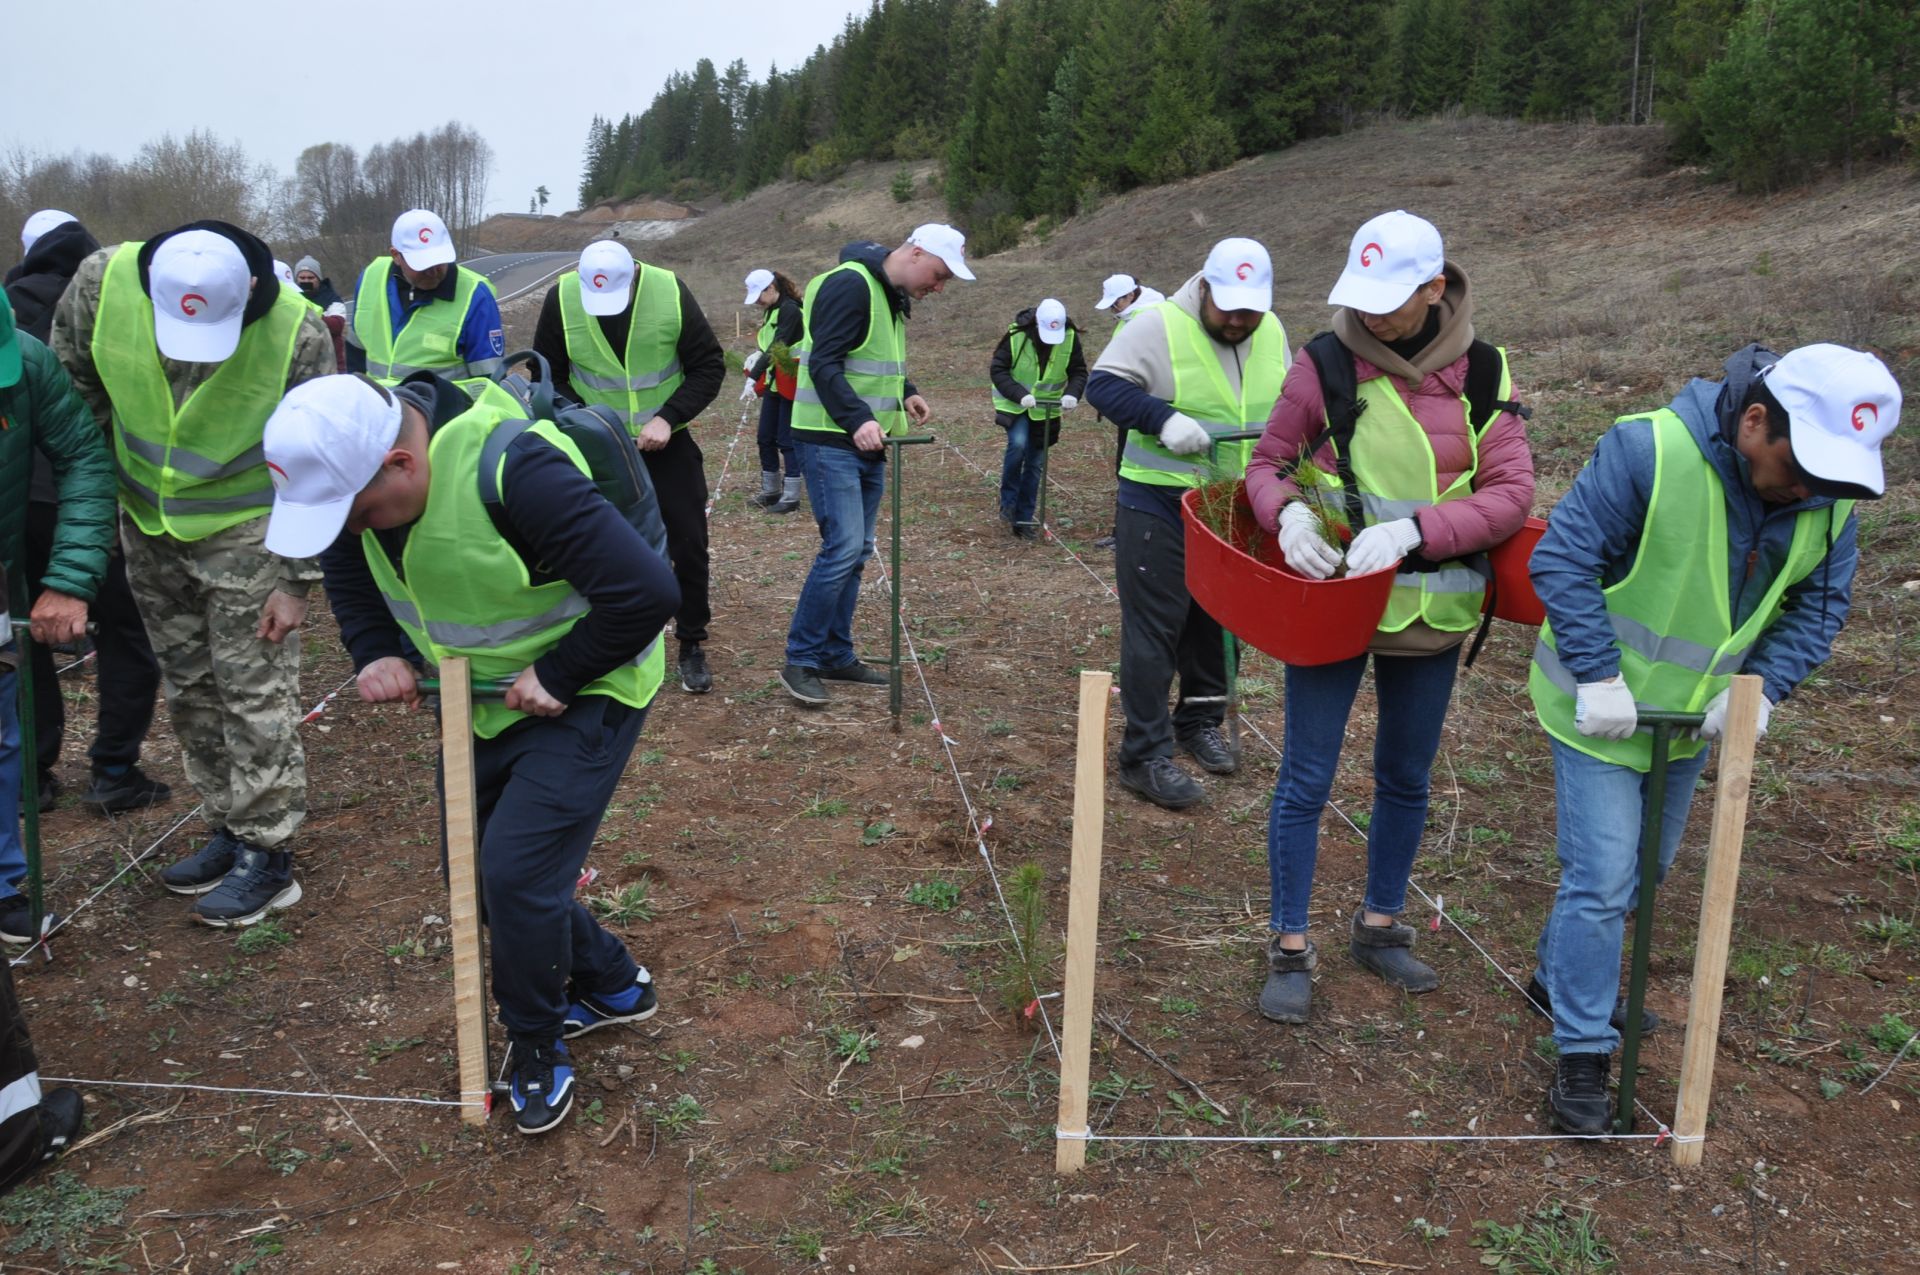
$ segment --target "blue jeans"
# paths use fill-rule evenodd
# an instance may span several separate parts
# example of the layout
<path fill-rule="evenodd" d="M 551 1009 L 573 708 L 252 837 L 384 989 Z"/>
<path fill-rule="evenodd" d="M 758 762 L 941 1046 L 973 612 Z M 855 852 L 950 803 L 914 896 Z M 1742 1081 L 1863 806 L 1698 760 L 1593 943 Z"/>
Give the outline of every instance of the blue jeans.
<path fill-rule="evenodd" d="M 997 419 L 1007 433 L 999 497 L 999 511 L 1002 519 L 1014 522 L 1032 522 L 1036 509 L 1046 441 L 1042 432 L 1048 427 L 1025 414 L 1013 415 L 999 412 Z"/>
<path fill-rule="evenodd" d="M 1407 884 L 1425 822 L 1430 776 L 1457 671 L 1459 647 L 1435 654 L 1419 656 L 1373 656 L 1378 706 L 1378 726 L 1374 749 L 1374 798 L 1368 830 L 1368 879 L 1364 905 L 1367 910 L 1392 916 L 1404 909 Z M 1321 666 L 1286 666 L 1283 755 L 1270 812 L 1268 842 L 1271 889 L 1270 929 L 1287 934 L 1306 933 L 1321 814 L 1330 796 L 1349 713 L 1369 656 Z"/>
<path fill-rule="evenodd" d="M 27 873 L 24 842 L 21 828 L 23 741 L 17 701 L 18 693 L 17 674 L 10 669 L 0 673 L 0 899 L 18 894 Z M 13 650 L 11 643 L 4 649 Z"/>
<path fill-rule="evenodd" d="M 794 446 L 822 542 L 797 600 L 787 640 L 787 662 L 820 670 L 843 667 L 858 658 L 852 642 L 851 625 L 865 561 L 874 554 L 874 529 L 887 478 L 884 451 L 871 458 L 851 448 L 818 445 L 804 441 L 796 430 Z"/>
<path fill-rule="evenodd" d="M 1638 903 L 1639 855 L 1647 776 L 1633 769 L 1603 761 L 1552 739 L 1557 810 L 1557 849 L 1562 874 L 1551 912 L 1537 943 L 1540 977 L 1552 1002 L 1555 1041 L 1561 1053 L 1612 1053 L 1621 1039 L 1609 1021 L 1619 994 L 1625 917 Z M 1658 872 L 1663 881 L 1677 852 L 1699 775 L 1707 762 L 1709 749 L 1668 765 Z"/>

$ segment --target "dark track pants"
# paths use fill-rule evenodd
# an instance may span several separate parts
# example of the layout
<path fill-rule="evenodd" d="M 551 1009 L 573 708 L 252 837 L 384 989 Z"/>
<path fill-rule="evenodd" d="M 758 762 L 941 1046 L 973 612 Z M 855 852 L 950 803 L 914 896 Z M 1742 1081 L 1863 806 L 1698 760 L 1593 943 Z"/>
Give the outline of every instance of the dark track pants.
<path fill-rule="evenodd" d="M 1122 618 L 1120 670 L 1122 705 L 1126 720 L 1119 756 L 1121 765 L 1136 765 L 1154 757 L 1172 756 L 1174 741 L 1225 721 L 1226 674 L 1222 629 L 1190 596 L 1185 582 L 1183 530 L 1151 514 L 1118 506 L 1115 525 L 1117 579 Z M 1177 671 L 1181 701 L 1170 716 L 1166 700 Z"/>
<path fill-rule="evenodd" d="M 15 990 L 10 967 L 0 960 L 0 1194 L 4 1194 L 41 1163 L 40 1156 L 45 1139 L 41 1127 L 40 1087 L 35 1056 Z"/>
<path fill-rule="evenodd" d="M 707 641 L 710 620 L 709 545 L 706 506 L 709 496 L 701 450 L 688 429 L 675 430 L 665 448 L 640 453 L 648 469 L 665 526 L 669 558 L 681 591 L 681 606 L 675 621 L 675 636 L 682 643 Z"/>

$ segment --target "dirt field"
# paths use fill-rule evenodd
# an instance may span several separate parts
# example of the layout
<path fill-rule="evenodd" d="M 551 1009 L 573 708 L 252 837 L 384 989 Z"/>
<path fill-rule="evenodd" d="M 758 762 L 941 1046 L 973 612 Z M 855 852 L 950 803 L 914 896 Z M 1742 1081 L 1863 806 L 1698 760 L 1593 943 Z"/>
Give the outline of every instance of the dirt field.
<path fill-rule="evenodd" d="M 1682 1173 L 1652 1143 L 1097 1143 L 1080 1177 L 1053 1174 L 1057 1064 L 1046 1031 L 1002 1000 L 1009 931 L 974 825 L 1004 882 L 1026 862 L 1044 869 L 1047 934 L 1064 927 L 1076 673 L 1118 660 L 1111 556 L 1090 543 L 1111 524 L 1111 433 L 1082 410 L 1054 455 L 1056 543 L 1014 542 L 993 516 L 1001 440 L 985 401 L 986 359 L 1011 313 L 1055 293 L 1100 345 L 1111 321 L 1087 311 L 1105 273 L 1128 268 L 1170 292 L 1224 234 L 1255 233 L 1275 249 L 1278 310 L 1297 343 L 1319 328 L 1352 226 L 1403 205 L 1435 220 L 1477 285 L 1480 333 L 1512 349 L 1549 508 L 1614 414 L 1658 404 L 1746 340 L 1871 342 L 1920 390 L 1920 184 L 1901 171 L 1758 202 L 1649 166 L 1641 133 L 1464 122 L 1378 128 L 1114 202 L 1015 251 L 977 263 L 980 279 L 915 308 L 910 357 L 941 441 L 907 457 L 904 598 L 914 652 L 902 732 L 890 732 L 884 691 L 842 690 L 826 711 L 801 711 L 777 685 L 785 625 L 817 537 L 805 513 L 774 519 L 745 504 L 758 462 L 730 390 L 698 426 L 714 485 L 714 693 L 663 691 L 593 857 L 597 895 L 658 978 L 664 1008 L 644 1031 L 612 1028 L 578 1043 L 582 1103 L 572 1127 L 539 1139 L 462 1129 L 450 1108 L 137 1088 L 89 1090 L 94 1142 L 18 1214 L 0 1263 L 19 1270 L 641 1272 L 1355 1272 L 1389 1270 L 1885 1272 L 1920 1268 L 1920 1056 L 1863 1093 L 1920 1019 L 1920 588 L 1913 429 L 1890 445 L 1891 495 L 1863 512 L 1853 618 L 1832 661 L 1777 713 L 1759 757 L 1705 1165 Z M 1421 938 L 1443 988 L 1405 999 L 1351 965 L 1336 938 L 1364 880 L 1363 838 L 1330 812 L 1313 915 L 1324 953 L 1312 1026 L 1284 1031 L 1259 1019 L 1266 816 L 1281 726 L 1279 666 L 1255 656 L 1241 677 L 1250 728 L 1245 766 L 1184 816 L 1108 793 L 1093 1123 L 1103 1134 L 1382 1135 L 1542 1134 L 1549 1031 L 1477 949 L 1451 928 Z M 143 873 L 185 848 L 194 820 L 78 917 L 50 964 L 16 971 L 49 1075 L 448 1100 L 456 1094 L 445 894 L 438 877 L 431 722 L 342 697 L 307 731 L 312 813 L 298 843 L 307 898 L 278 925 L 235 938 L 199 927 Z M 1502 625 L 1454 698 L 1416 879 L 1500 966 L 1523 980 L 1555 879 L 1551 762 L 1523 694 L 1530 634 Z M 740 275 L 766 264 L 805 278 L 850 237 L 892 238 L 939 211 L 932 191 L 902 207 L 885 196 L 891 169 L 867 169 L 831 189 L 781 187 L 712 213 L 660 247 L 731 343 Z M 1669 1120 L 1679 1067 L 1708 801 L 1658 907 L 1650 1002 L 1669 1022 L 1643 1054 L 1642 1099 Z M 65 804 L 46 821 L 53 900 L 66 911 L 188 812 L 192 799 L 109 825 Z M 1368 810 L 1371 700 L 1363 690 L 1336 801 L 1357 822 Z M 317 702 L 350 671 L 324 615 L 306 643 L 305 700 Z M 855 627 L 871 655 L 885 657 L 887 587 L 872 569 Z M 150 767 L 185 790 L 170 736 L 159 730 Z M 91 722 L 91 679 L 66 682 L 76 721 Z M 84 744 L 70 740 L 62 772 L 71 791 L 84 781 Z M 531 337 L 533 298 L 508 320 Z"/>

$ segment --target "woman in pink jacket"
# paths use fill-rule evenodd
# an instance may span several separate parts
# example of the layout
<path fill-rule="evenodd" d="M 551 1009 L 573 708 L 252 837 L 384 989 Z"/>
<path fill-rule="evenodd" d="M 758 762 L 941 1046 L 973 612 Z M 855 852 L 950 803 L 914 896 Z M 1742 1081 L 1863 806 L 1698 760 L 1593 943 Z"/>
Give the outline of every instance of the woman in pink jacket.
<path fill-rule="evenodd" d="M 1271 906 L 1268 976 L 1259 1001 L 1263 1016 L 1282 1023 L 1306 1022 L 1317 952 L 1308 938 L 1308 911 L 1321 814 L 1329 796 L 1351 707 L 1370 654 L 1378 703 L 1366 895 L 1350 922 L 1350 951 L 1357 962 L 1410 993 L 1434 990 L 1439 978 L 1412 954 L 1413 928 L 1397 923 L 1427 811 L 1429 782 L 1463 644 L 1477 624 L 1485 580 L 1468 559 L 1519 531 L 1532 505 L 1534 474 L 1522 416 L 1512 399 L 1502 352 L 1474 338 L 1469 280 L 1446 260 L 1439 231 L 1423 219 L 1398 210 L 1367 221 L 1353 237 L 1346 268 L 1332 291 L 1333 327 L 1298 355 L 1247 470 L 1247 491 L 1259 524 L 1276 535 L 1292 569 L 1322 579 L 1344 566 L 1350 575 L 1398 567 L 1392 598 L 1367 653 L 1336 664 L 1287 667 L 1284 746 L 1268 830 Z M 1353 539 L 1343 547 L 1328 541 L 1290 474 L 1304 456 L 1352 483 Z"/>

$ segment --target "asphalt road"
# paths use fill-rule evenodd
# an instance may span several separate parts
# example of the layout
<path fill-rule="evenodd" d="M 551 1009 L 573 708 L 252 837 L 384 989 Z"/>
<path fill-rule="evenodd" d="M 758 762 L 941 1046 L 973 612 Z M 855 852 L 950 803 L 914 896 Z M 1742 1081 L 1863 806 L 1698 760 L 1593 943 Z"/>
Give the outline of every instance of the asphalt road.
<path fill-rule="evenodd" d="M 459 263 L 485 276 L 492 285 L 499 300 L 505 302 L 543 286 L 559 274 L 577 264 L 580 255 L 573 252 L 531 252 L 482 256 Z"/>

